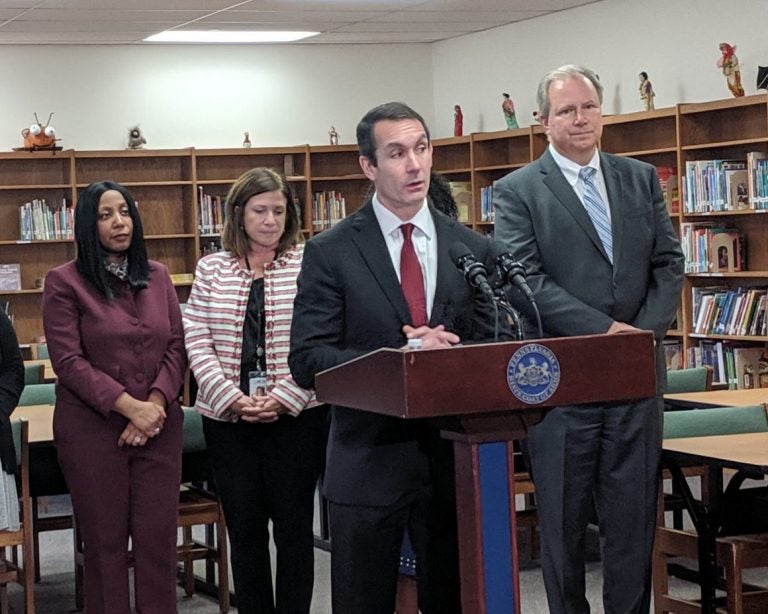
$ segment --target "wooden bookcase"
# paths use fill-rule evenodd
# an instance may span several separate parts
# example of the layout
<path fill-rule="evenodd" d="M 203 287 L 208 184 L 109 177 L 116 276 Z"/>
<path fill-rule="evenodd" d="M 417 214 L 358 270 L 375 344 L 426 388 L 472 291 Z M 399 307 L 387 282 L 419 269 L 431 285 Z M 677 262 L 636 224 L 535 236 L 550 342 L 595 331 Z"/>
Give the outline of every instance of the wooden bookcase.
<path fill-rule="evenodd" d="M 45 198 L 49 203 L 75 202 L 78 190 L 95 180 L 113 179 L 126 185 L 138 201 L 151 257 L 164 261 L 172 274 L 192 274 L 203 244 L 218 241 L 218 235 L 201 235 L 198 225 L 198 200 L 201 192 L 223 197 L 235 179 L 250 167 L 267 166 L 285 173 L 302 208 L 303 231 L 308 238 L 323 229 L 313 224 L 312 197 L 317 192 L 337 191 L 345 197 L 347 215 L 362 204 L 372 185 L 360 169 L 356 145 L 300 146 L 280 148 L 147 150 L 135 151 L 82 151 L 0 153 L 0 264 L 20 263 L 22 290 L 0 290 L 0 302 L 9 302 L 20 341 L 26 344 L 42 333 L 40 314 L 41 289 L 36 286 L 50 268 L 74 257 L 73 240 L 20 242 L 18 206 L 34 198 Z M 722 158 L 744 159 L 749 151 L 768 152 L 768 94 L 606 117 L 601 146 L 605 151 L 641 159 L 658 167 L 677 167 L 680 213 L 671 213 L 675 225 L 702 220 L 714 220 L 738 227 L 747 239 L 747 271 L 729 273 L 686 275 L 677 327 L 669 336 L 680 338 L 685 351 L 703 336 L 692 333 L 691 287 L 721 284 L 730 287 L 768 285 L 768 216 L 753 211 L 695 215 L 683 212 L 682 187 L 686 161 Z M 536 159 L 548 147 L 543 128 L 537 124 L 532 127 L 433 140 L 435 169 L 451 181 L 470 182 L 473 196 L 467 225 L 481 233 L 491 233 L 494 224 L 481 218 L 480 192 L 508 173 Z M 765 337 L 731 337 L 707 335 L 703 337 L 756 344 L 767 342 Z M 187 297 L 189 281 L 176 283 L 182 301 Z"/>

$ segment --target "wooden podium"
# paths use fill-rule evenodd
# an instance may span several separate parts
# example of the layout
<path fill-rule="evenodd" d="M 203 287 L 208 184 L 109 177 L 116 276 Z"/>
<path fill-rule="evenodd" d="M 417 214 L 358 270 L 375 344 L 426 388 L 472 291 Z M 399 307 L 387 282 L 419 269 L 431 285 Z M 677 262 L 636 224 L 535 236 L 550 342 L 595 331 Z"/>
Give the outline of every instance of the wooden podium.
<path fill-rule="evenodd" d="M 513 440 L 522 438 L 528 425 L 539 420 L 545 407 L 650 397 L 656 394 L 654 341 L 651 332 L 614 334 L 460 346 L 429 350 L 382 349 L 316 374 L 317 397 L 324 402 L 405 419 L 432 418 L 438 420 L 444 436 L 454 441 L 462 603 L 462 611 L 468 614 L 507 614 L 520 611 L 516 532 L 513 450 Z"/>

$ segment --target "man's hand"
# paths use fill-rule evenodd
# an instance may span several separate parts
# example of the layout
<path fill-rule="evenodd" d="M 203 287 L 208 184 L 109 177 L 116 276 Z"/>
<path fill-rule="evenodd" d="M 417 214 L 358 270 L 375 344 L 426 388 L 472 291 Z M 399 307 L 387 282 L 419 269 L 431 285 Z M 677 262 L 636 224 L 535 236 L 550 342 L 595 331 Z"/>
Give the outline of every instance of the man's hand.
<path fill-rule="evenodd" d="M 612 334 L 628 332 L 639 332 L 642 330 L 637 328 L 626 323 L 614 321 L 606 332 L 606 334 Z"/>
<path fill-rule="evenodd" d="M 445 330 L 445 326 L 441 325 L 431 328 L 425 325 L 417 328 L 407 325 L 401 329 L 408 339 L 421 339 L 423 349 L 429 349 L 443 347 L 450 347 L 460 342 L 460 338 L 455 334 Z"/>

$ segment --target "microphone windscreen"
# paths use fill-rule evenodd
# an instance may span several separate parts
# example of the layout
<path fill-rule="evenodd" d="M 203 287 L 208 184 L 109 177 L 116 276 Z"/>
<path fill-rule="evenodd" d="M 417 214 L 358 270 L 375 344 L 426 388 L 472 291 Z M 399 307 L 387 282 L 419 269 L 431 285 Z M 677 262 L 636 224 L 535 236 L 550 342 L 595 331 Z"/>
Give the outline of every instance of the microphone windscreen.
<path fill-rule="evenodd" d="M 463 258 L 467 256 L 472 256 L 471 252 L 467 246 L 461 242 L 454 242 L 449 248 L 449 256 L 453 262 L 456 262 Z"/>

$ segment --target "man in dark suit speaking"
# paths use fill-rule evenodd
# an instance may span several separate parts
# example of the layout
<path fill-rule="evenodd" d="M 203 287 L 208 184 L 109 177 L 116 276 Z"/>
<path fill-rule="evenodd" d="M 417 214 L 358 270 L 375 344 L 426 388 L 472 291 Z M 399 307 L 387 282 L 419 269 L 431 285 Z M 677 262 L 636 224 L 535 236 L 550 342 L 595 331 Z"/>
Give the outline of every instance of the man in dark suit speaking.
<path fill-rule="evenodd" d="M 548 336 L 565 336 L 652 330 L 657 341 L 656 365 L 659 389 L 666 380 L 661 342 L 676 313 L 683 276 L 683 255 L 666 208 L 654 167 L 643 162 L 599 152 L 598 146 L 602 131 L 602 86 L 592 70 L 566 65 L 546 75 L 539 85 L 537 99 L 541 120 L 549 140 L 549 147 L 539 159 L 495 183 L 496 239 L 505 244 L 523 264 Z M 553 408 L 528 434 L 527 442 L 541 523 L 542 566 L 550 611 L 554 614 L 590 612 L 584 592 L 584 533 L 595 505 L 599 519 L 603 559 L 605 612 L 648 613 L 650 598 L 650 564 L 654 533 L 662 416 L 660 396 L 631 403 L 598 404 Z"/>
<path fill-rule="evenodd" d="M 421 338 L 424 348 L 448 347 L 464 341 L 492 339 L 493 324 L 489 307 L 478 300 L 448 255 L 450 247 L 460 241 L 483 263 L 492 265 L 488 242 L 481 236 L 435 210 L 426 202 L 433 156 L 429 132 L 421 116 L 402 103 L 387 103 L 370 110 L 357 125 L 361 169 L 376 187 L 374 197 L 337 225 L 311 239 L 306 246 L 295 303 L 289 364 L 298 385 L 311 387 L 316 373 L 379 348 L 401 348 L 412 338 Z M 416 553 L 419 605 L 423 614 L 460 612 L 452 449 L 429 422 L 400 420 L 342 407 L 333 407 L 323 491 L 331 503 L 333 611 L 342 614 L 393 614 L 400 550 L 406 526 Z"/>

